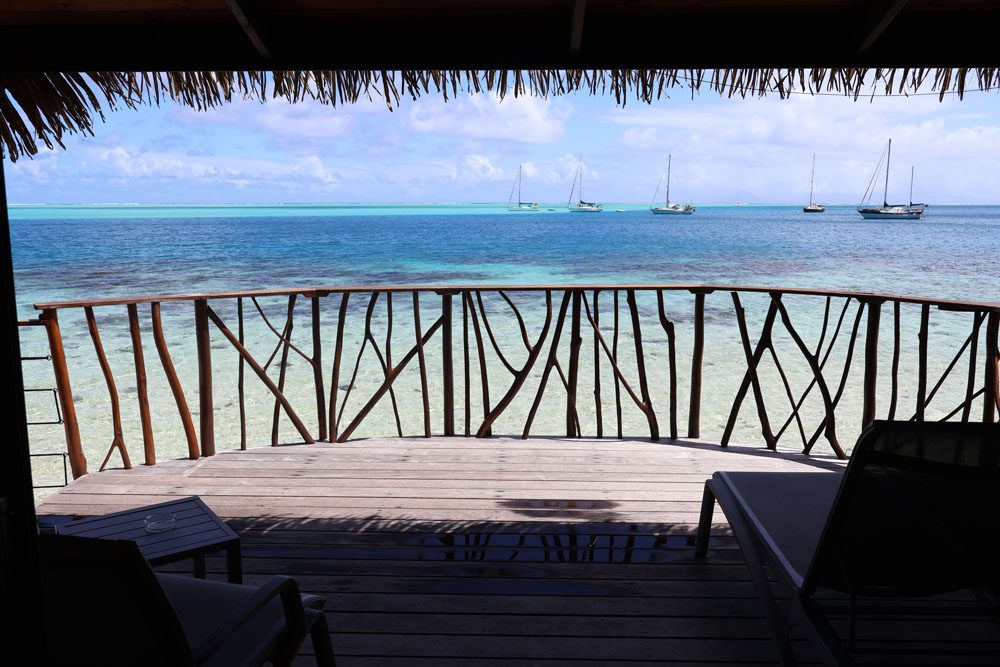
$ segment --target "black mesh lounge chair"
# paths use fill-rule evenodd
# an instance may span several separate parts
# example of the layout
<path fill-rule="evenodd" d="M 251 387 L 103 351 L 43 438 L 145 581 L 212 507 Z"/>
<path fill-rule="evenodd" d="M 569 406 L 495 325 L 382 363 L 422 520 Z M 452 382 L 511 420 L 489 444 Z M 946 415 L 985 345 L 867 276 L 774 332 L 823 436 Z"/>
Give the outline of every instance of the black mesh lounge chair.
<path fill-rule="evenodd" d="M 40 534 L 39 538 L 46 614 L 45 622 L 50 665 L 216 665 L 230 667 L 271 663 L 278 665 L 290 664 L 307 633 L 311 634 L 318 665 L 335 665 L 321 597 L 300 594 L 295 580 L 285 577 L 273 577 L 260 588 L 153 572 L 133 542 Z"/>
<path fill-rule="evenodd" d="M 1000 560 L 995 547 L 1000 544 L 1000 425 L 975 423 L 876 422 L 861 435 L 845 472 L 807 473 L 717 472 L 706 484 L 695 554 L 706 554 L 715 500 L 719 502 L 741 547 L 776 640 L 782 664 L 795 664 L 789 633 L 793 624 L 803 628 L 826 664 L 851 664 L 855 641 L 858 597 L 924 597 L 969 589 L 984 603 L 983 611 L 997 618 L 996 592 L 1000 587 Z M 821 592 L 828 598 L 846 593 L 849 615 L 846 641 L 837 634 L 816 594 Z M 764 570 L 766 564 L 775 578 L 791 589 L 787 609 L 775 598 Z M 977 649 L 989 664 L 1000 664 L 998 643 L 985 643 Z"/>

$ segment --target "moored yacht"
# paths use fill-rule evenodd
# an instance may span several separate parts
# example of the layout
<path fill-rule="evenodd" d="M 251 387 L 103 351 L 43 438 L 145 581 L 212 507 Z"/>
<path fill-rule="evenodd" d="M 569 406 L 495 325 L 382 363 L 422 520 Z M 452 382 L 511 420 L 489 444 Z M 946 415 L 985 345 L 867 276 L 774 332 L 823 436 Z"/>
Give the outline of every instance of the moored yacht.
<path fill-rule="evenodd" d="M 668 154 L 668 159 L 666 167 L 666 192 L 663 206 L 650 205 L 650 209 L 654 214 L 661 215 L 671 215 L 676 214 L 689 215 L 694 213 L 695 209 L 690 203 L 682 205 L 670 201 L 670 188 L 671 162 L 672 156 Z M 657 185 L 657 189 L 654 193 L 654 203 L 658 192 L 660 183 L 664 179 L 661 173 L 661 178 Z"/>
<path fill-rule="evenodd" d="M 887 192 L 889 176 L 889 168 L 891 156 L 891 140 L 890 138 L 885 153 L 886 161 L 885 184 L 882 206 L 868 206 L 867 202 L 871 195 L 877 174 L 881 165 L 881 158 L 865 195 L 865 204 L 860 205 L 857 209 L 858 213 L 865 219 L 881 219 L 910 220 L 921 219 L 925 208 L 925 204 L 916 204 L 912 203 L 913 170 L 911 167 L 910 201 L 909 205 L 896 204 L 890 205 L 887 200 Z"/>
<path fill-rule="evenodd" d="M 570 212 L 581 213 L 596 213 L 603 212 L 603 204 L 599 203 L 585 201 L 583 198 L 583 179 L 584 165 L 581 156 L 574 178 L 573 183 L 567 207 Z M 573 196 L 577 189 L 577 182 L 579 182 L 579 192 L 577 201 L 573 204 Z"/>
<path fill-rule="evenodd" d="M 808 213 L 818 213 L 823 212 L 826 210 L 824 205 L 813 202 L 813 194 L 815 170 L 815 153 L 813 156 L 812 169 L 810 181 L 809 202 L 806 206 L 803 207 L 803 212 Z"/>
<path fill-rule="evenodd" d="M 523 202 L 521 197 L 522 171 L 522 166 L 519 165 L 517 174 L 508 202 L 507 209 L 510 211 L 539 211 L 539 206 L 537 203 L 529 202 Z M 513 201 L 515 189 L 517 192 L 517 204 Z"/>

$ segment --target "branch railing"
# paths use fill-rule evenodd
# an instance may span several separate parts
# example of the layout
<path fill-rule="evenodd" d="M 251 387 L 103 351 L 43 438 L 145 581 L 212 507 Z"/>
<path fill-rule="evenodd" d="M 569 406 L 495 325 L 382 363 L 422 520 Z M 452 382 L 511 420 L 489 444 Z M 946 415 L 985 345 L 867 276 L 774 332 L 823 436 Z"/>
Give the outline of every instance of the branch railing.
<path fill-rule="evenodd" d="M 248 448 L 248 424 L 265 418 L 249 412 L 247 375 L 257 380 L 271 403 L 271 445 L 281 442 L 281 423 L 290 423 L 300 442 L 345 442 L 366 428 L 425 437 L 456 434 L 457 411 L 463 416 L 464 436 L 488 437 L 498 429 L 527 438 L 542 413 L 550 427 L 564 418 L 563 436 L 623 437 L 637 423 L 652 440 L 680 437 L 681 409 L 687 410 L 687 438 L 702 438 L 705 396 L 728 405 L 726 420 L 715 419 L 720 445 L 727 446 L 738 427 L 759 429 L 764 446 L 773 450 L 794 434 L 807 454 L 823 439 L 836 456 L 845 458 L 843 405 L 861 395 L 860 417 L 847 425 L 856 431 L 876 418 L 996 420 L 1000 404 L 998 335 L 1000 303 L 933 299 L 845 291 L 689 284 L 681 285 L 473 286 L 331 287 L 109 299 L 37 304 L 39 325 L 46 329 L 59 397 L 63 406 L 66 443 L 74 478 L 88 471 L 58 314 L 82 312 L 107 395 L 111 419 L 88 430 L 111 428 L 100 468 L 104 469 L 117 453 L 123 467 L 132 467 L 127 443 L 141 438 L 144 464 L 155 465 L 157 456 L 142 330 L 151 330 L 163 374 L 181 423 L 188 458 L 215 455 L 217 415 L 216 397 L 238 402 L 239 449 Z M 127 323 L 128 354 L 108 357 L 97 316 L 115 326 L 124 306 Z M 127 362 L 138 411 L 136 433 L 126 428 L 116 373 Z M 235 388 L 219 393 L 220 348 L 235 351 Z M 183 379 L 184 371 L 197 377 L 197 427 Z M 168 345 L 163 309 L 185 324 Z M 309 351 L 294 339 L 296 320 L 308 321 Z M 195 360 L 179 371 L 170 352 L 180 335 L 184 358 Z M 323 349 L 332 339 L 333 359 L 326 384 Z M 296 358 L 307 366 L 306 380 L 295 386 Z M 931 369 L 947 357 L 949 363 L 931 386 Z M 739 421 L 749 393 L 755 412 Z M 283 301 L 283 322 L 275 319 L 274 300 Z M 912 414 L 903 412 L 904 396 L 915 402 Z M 959 402 L 947 412 L 938 406 L 946 399 Z M 948 348 L 958 336 L 963 342 L 952 356 Z M 881 317 L 887 304 L 893 316 L 886 326 Z M 372 415 L 388 408 L 391 418 Z M 561 418 L 555 402 L 564 399 Z M 891 348 L 879 344 L 888 334 Z M 956 370 L 964 357 L 966 373 Z M 404 414 L 401 404 L 416 406 Z"/>

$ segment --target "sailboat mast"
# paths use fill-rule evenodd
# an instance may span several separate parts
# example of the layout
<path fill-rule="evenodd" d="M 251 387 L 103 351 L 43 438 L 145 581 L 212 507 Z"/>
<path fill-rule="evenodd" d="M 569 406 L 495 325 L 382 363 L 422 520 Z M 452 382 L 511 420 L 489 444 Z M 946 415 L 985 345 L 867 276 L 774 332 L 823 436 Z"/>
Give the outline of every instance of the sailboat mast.
<path fill-rule="evenodd" d="M 571 188 L 571 192 L 568 201 L 568 205 L 572 205 L 573 196 L 576 191 L 577 181 L 579 177 L 580 169 L 581 165 L 578 163 L 577 169 L 574 174 Z"/>
<path fill-rule="evenodd" d="M 887 191 L 889 179 L 889 165 L 891 158 L 891 137 L 889 140 L 888 147 L 886 165 L 886 172 L 884 194 L 884 207 L 888 207 L 887 195 Z"/>
<path fill-rule="evenodd" d="M 580 165 L 579 169 L 580 177 L 580 181 L 579 198 L 582 203 L 583 199 L 584 201 L 583 186 L 584 164 L 582 158 L 582 154 L 580 157 Z"/>
<path fill-rule="evenodd" d="M 520 205 L 522 201 L 521 184 L 521 170 L 522 168 L 520 164 L 519 166 L 517 178 L 518 184 L 518 204 Z"/>
<path fill-rule="evenodd" d="M 911 165 L 911 179 L 910 188 L 909 201 L 909 205 L 912 206 L 913 202 L 913 197 L 912 195 L 913 189 L 914 171 L 915 167 Z"/>
<path fill-rule="evenodd" d="M 815 173 L 815 155 L 814 153 L 812 163 L 812 169 L 810 181 L 809 205 L 810 207 L 813 203 L 814 175 Z"/>
<path fill-rule="evenodd" d="M 670 198 L 670 186 L 671 166 L 671 162 L 672 156 L 668 155 L 667 177 L 666 192 L 665 206 L 669 208 Z"/>

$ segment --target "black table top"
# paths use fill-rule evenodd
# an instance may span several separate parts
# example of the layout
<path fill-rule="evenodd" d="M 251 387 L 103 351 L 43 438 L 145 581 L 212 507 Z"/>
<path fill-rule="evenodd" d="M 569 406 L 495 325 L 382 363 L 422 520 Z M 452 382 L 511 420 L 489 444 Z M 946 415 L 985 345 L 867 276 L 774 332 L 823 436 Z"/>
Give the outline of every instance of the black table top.
<path fill-rule="evenodd" d="M 238 535 L 221 520 L 200 498 L 194 496 L 67 523 L 58 527 L 59 534 L 109 539 L 131 540 L 137 543 L 145 558 L 152 563 L 182 554 L 217 549 L 226 543 L 239 540 Z M 176 525 L 166 532 L 152 533 L 146 531 L 144 519 L 148 514 L 170 513 L 176 515 Z"/>

